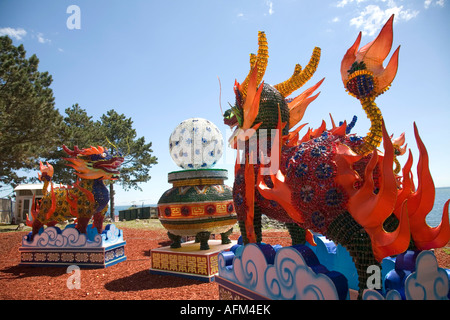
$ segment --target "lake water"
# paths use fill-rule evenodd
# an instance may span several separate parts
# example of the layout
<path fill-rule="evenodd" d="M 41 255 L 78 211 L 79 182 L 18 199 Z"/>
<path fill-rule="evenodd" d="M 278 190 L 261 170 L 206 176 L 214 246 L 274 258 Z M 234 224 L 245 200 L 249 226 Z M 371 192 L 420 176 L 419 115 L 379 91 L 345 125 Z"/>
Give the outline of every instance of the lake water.
<path fill-rule="evenodd" d="M 447 188 L 436 188 L 435 201 L 435 202 L 434 206 L 432 210 L 428 215 L 426 219 L 427 223 L 432 227 L 438 226 L 440 223 L 442 218 L 443 210 L 445 202 L 449 200 L 450 198 L 450 187 L 445 187 Z"/>
<path fill-rule="evenodd" d="M 450 187 L 446 187 L 444 188 L 436 188 L 435 199 L 435 203 L 433 208 L 431 212 L 427 216 L 426 220 L 428 224 L 432 227 L 434 227 L 440 224 L 442 217 L 443 210 L 445 202 L 450 199 Z M 132 206 L 130 205 L 128 206 L 115 206 L 115 215 L 119 216 L 119 211 L 126 210 Z M 146 205 L 142 205 L 145 207 L 150 206 L 156 206 L 156 204 L 150 204 Z"/>

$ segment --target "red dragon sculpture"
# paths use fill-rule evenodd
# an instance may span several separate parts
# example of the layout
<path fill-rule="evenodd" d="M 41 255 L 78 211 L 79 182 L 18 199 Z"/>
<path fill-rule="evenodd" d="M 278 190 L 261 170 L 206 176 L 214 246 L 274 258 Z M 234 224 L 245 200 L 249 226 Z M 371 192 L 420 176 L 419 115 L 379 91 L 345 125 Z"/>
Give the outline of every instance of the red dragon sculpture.
<path fill-rule="evenodd" d="M 304 125 L 290 131 L 302 118 L 306 108 L 318 95 L 311 96 L 323 80 L 293 99 L 285 99 L 310 79 L 316 70 L 320 57 L 320 49 L 315 47 L 311 60 L 304 69 L 297 65 L 291 79 L 274 86 L 262 82 L 268 58 L 266 35 L 260 31 L 258 54 L 250 57 L 251 71 L 242 84 L 235 83 L 236 104 L 224 114 L 224 123 L 236 129 L 230 141 L 232 147 L 242 150 L 242 156 L 238 155 L 235 168 L 234 201 L 244 243 L 261 242 L 261 213 L 287 223 L 294 243 L 309 242 L 314 245 L 313 232 L 317 232 L 347 248 L 353 259 L 358 272 L 360 297 L 367 286 L 367 266 L 380 264 L 382 258 L 402 253 L 409 248 L 424 250 L 444 246 L 450 240 L 450 229 L 448 213 L 449 200 L 445 205 L 441 224 L 433 229 L 424 221 L 434 204 L 435 189 L 428 165 L 428 154 L 414 123 L 414 132 L 420 154 L 417 169 L 417 188 L 413 182 L 411 170 L 413 160 L 411 151 L 402 170 L 396 157 L 406 152 L 404 135 L 392 141 L 385 127 L 382 115 L 375 102 L 376 97 L 388 90 L 397 72 L 399 47 L 393 54 L 387 66 L 383 68 L 383 62 L 391 50 L 393 35 L 393 15 L 382 29 L 376 39 L 358 50 L 361 39 L 361 32 L 356 41 L 345 54 L 341 66 L 342 81 L 348 93 L 358 99 L 371 122 L 370 132 L 362 137 L 348 133 L 354 123 L 336 126 L 332 118 L 332 129 L 326 129 L 325 121 L 317 130 L 310 130 L 300 139 L 299 132 Z M 384 153 L 376 149 L 383 143 Z"/>
<path fill-rule="evenodd" d="M 39 179 L 44 182 L 43 190 L 44 196 L 37 205 L 33 198 L 33 206 L 31 211 L 32 221 L 27 218 L 27 225 L 32 227 L 31 239 L 35 236 L 44 225 L 53 226 L 57 223 L 72 218 L 77 218 L 77 223 L 76 227 L 80 233 L 85 233 L 90 219 L 93 218 L 93 224 L 97 229 L 98 233 L 102 233 L 102 225 L 105 214 L 108 208 L 109 197 L 109 193 L 103 181 L 106 180 L 116 180 L 119 175 L 118 169 L 124 160 L 122 156 L 110 154 L 106 148 L 100 146 L 80 149 L 76 145 L 72 151 L 63 145 L 64 150 L 70 157 L 65 159 L 71 163 L 67 165 L 77 170 L 75 173 L 78 177 L 76 183 L 71 186 L 63 187 L 54 187 L 52 180 L 54 170 L 50 164 L 44 165 L 40 162 L 40 170 Z"/>

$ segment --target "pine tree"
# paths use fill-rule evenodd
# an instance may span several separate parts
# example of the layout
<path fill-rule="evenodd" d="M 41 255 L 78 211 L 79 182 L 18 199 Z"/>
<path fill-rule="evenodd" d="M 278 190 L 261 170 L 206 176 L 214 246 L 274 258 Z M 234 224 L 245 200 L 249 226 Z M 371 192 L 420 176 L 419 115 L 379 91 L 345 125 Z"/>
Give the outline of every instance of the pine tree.
<path fill-rule="evenodd" d="M 133 122 L 131 118 L 127 118 L 124 114 L 119 114 L 114 110 L 109 110 L 106 115 L 102 115 L 101 120 L 102 131 L 105 136 L 105 141 L 103 145 L 111 144 L 112 147 L 118 149 L 123 155 L 125 160 L 120 169 L 120 177 L 117 182 L 126 190 L 134 189 L 141 190 L 139 183 L 146 182 L 151 179 L 149 172 L 152 165 L 157 164 L 157 158 L 152 155 L 152 142 L 146 143 L 144 137 L 136 138 L 137 134 L 135 129 L 132 128 Z M 114 193 L 113 182 L 110 185 L 110 208 L 111 218 L 114 219 Z"/>
<path fill-rule="evenodd" d="M 2 36 L 0 40 L 0 183 L 16 185 L 27 178 L 17 175 L 17 170 L 36 168 L 39 159 L 58 144 L 58 135 L 61 128 L 62 118 L 55 106 L 53 92 L 51 88 L 52 78 L 48 72 L 38 72 L 39 59 L 34 55 L 27 59 L 25 50 L 22 44 L 16 47 L 8 36 Z"/>

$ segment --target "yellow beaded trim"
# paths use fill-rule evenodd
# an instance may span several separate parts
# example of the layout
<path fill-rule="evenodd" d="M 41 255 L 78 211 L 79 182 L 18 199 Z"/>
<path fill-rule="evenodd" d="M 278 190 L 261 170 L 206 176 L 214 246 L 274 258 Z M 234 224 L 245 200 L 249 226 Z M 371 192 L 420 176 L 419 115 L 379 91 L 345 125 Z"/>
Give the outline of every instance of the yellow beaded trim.
<path fill-rule="evenodd" d="M 372 153 L 374 149 L 379 147 L 381 143 L 382 139 L 382 122 L 383 118 L 380 110 L 377 106 L 375 102 L 373 96 L 362 100 L 360 100 L 363 108 L 368 118 L 371 122 L 371 126 L 367 136 L 363 138 L 364 142 L 356 151 L 358 154 L 365 155 Z"/>

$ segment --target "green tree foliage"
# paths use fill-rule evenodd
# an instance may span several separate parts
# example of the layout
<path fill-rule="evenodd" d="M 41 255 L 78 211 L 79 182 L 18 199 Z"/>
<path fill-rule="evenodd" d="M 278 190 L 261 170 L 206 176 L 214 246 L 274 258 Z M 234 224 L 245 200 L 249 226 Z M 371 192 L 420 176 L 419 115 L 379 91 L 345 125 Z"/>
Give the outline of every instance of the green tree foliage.
<path fill-rule="evenodd" d="M 35 168 L 39 158 L 45 155 L 47 151 L 59 143 L 58 137 L 62 122 L 62 118 L 55 106 L 53 92 L 51 88 L 52 78 L 48 72 L 38 72 L 39 61 L 35 54 L 26 59 L 26 52 L 23 45 L 14 46 L 11 39 L 4 35 L 0 40 L 0 183 L 15 185 L 23 181 L 26 177 L 20 177 L 16 171 L 20 169 L 28 169 Z"/>
<path fill-rule="evenodd" d="M 141 190 L 139 183 L 146 182 L 151 179 L 149 172 L 152 165 L 157 164 L 157 158 L 152 155 L 152 142 L 146 143 L 144 137 L 137 138 L 136 130 L 132 128 L 133 121 L 122 114 L 118 114 L 115 110 L 111 110 L 101 117 L 101 125 L 103 134 L 105 135 L 104 146 L 111 144 L 112 147 L 118 149 L 123 155 L 125 159 L 120 171 L 120 178 L 117 182 L 126 190 L 134 189 Z M 113 184 L 110 184 L 110 207 L 111 217 L 114 217 L 114 193 Z"/>

